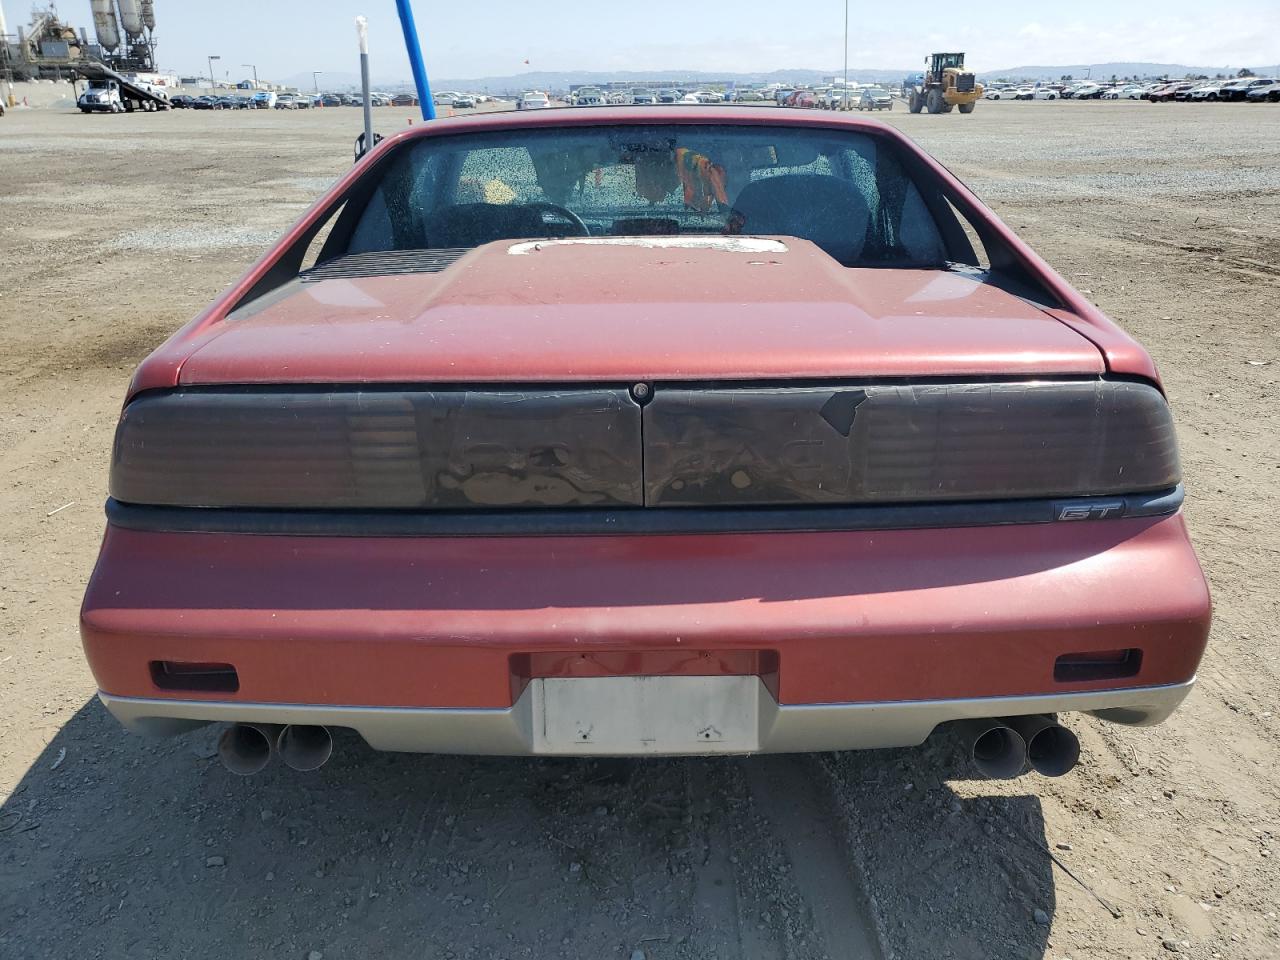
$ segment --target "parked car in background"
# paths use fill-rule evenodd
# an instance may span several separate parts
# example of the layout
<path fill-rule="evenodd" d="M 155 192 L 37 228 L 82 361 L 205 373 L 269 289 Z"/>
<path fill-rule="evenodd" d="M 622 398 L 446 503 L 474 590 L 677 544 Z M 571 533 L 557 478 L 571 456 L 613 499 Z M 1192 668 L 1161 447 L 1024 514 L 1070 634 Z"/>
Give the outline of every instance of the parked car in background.
<path fill-rule="evenodd" d="M 1060 99 L 1060 95 L 1058 91 L 1050 87 L 1040 87 L 1033 90 L 1032 99 L 1037 100 L 1056 100 Z"/>
<path fill-rule="evenodd" d="M 630 101 L 633 105 L 652 105 L 657 103 L 656 95 L 650 90 L 643 88 L 632 89 Z"/>
<path fill-rule="evenodd" d="M 187 109 L 191 107 L 192 102 L 195 98 L 191 96 L 179 94 L 171 97 L 170 102 L 171 106 L 176 109 Z"/>
<path fill-rule="evenodd" d="M 760 102 L 764 100 L 763 95 L 757 90 L 749 88 L 739 88 L 735 91 L 734 98 L 735 102 Z"/>
<path fill-rule="evenodd" d="M 1175 424 L 1150 356 L 902 132 L 866 117 L 676 106 L 472 115 L 465 124 L 420 124 L 385 139 L 211 305 L 142 362 L 128 388 L 111 451 L 106 530 L 80 612 L 80 638 L 103 705 L 130 729 L 160 735 L 226 720 L 218 751 L 232 771 L 251 774 L 273 760 L 312 770 L 330 757 L 333 726 L 356 731 L 375 750 L 590 757 L 822 751 L 918 745 L 941 723 L 989 718 L 969 748 L 1008 777 L 1052 755 L 1055 775 L 1074 765 L 1080 744 L 1051 717 L 1077 710 L 1126 724 L 1160 723 L 1191 691 L 1210 630 L 1210 596 L 1185 526 Z M 476 170 L 488 172 L 494 202 L 475 202 Z M 193 284 L 216 274 L 192 262 Z M 306 255 L 328 226 L 318 259 Z"/>
<path fill-rule="evenodd" d="M 606 105 L 608 101 L 603 92 L 597 88 L 591 87 L 579 88 L 575 93 L 572 101 L 573 105 L 586 107 Z"/>
<path fill-rule="evenodd" d="M 451 104 L 452 108 L 467 109 L 471 109 L 476 107 L 477 103 L 474 97 L 467 95 L 461 95 L 454 98 Z"/>
<path fill-rule="evenodd" d="M 984 99 L 996 100 L 1007 99 L 1011 99 L 1011 90 L 1008 88 L 987 87 L 984 93 Z"/>
<path fill-rule="evenodd" d="M 1139 85 L 1128 85 L 1120 87 L 1113 87 L 1104 92 L 1101 99 L 1115 100 L 1120 99 L 1140 99 L 1145 88 Z"/>
<path fill-rule="evenodd" d="M 790 107 L 797 107 L 810 109 L 819 107 L 819 99 L 820 95 L 817 91 L 804 89 L 795 91 L 785 101 L 784 105 Z"/>
<path fill-rule="evenodd" d="M 251 98 L 251 102 L 254 108 L 259 109 L 270 109 L 274 107 L 278 99 L 278 94 L 273 91 L 256 91 Z"/>
<path fill-rule="evenodd" d="M 549 96 L 544 93 L 531 91 L 524 94 L 517 103 L 517 110 L 529 110 L 549 108 L 551 106 Z"/>
<path fill-rule="evenodd" d="M 1192 92 L 1202 86 L 1202 81 L 1197 81 L 1179 85 L 1174 89 L 1172 100 L 1180 102 L 1187 102 L 1191 97 Z"/>
<path fill-rule="evenodd" d="M 1179 81 L 1167 84 L 1152 91 L 1147 98 L 1149 102 L 1156 103 L 1173 102 L 1180 94 L 1184 99 L 1186 93 L 1196 86 L 1197 82 Z"/>
<path fill-rule="evenodd" d="M 415 106 L 419 105 L 419 99 L 415 94 L 409 93 L 400 93 L 392 97 L 392 104 L 395 106 Z"/>
<path fill-rule="evenodd" d="M 225 108 L 220 98 L 210 95 L 204 95 L 192 99 L 189 104 L 189 108 L 197 110 L 220 110 Z"/>
<path fill-rule="evenodd" d="M 1273 80 L 1266 84 L 1254 85 L 1249 89 L 1245 99 L 1247 103 L 1280 102 L 1280 81 Z"/>
<path fill-rule="evenodd" d="M 1185 99 L 1188 101 L 1215 101 L 1219 100 L 1222 87 L 1222 82 L 1211 82 L 1192 87 L 1186 94 Z"/>
<path fill-rule="evenodd" d="M 1275 85 L 1279 82 L 1273 78 L 1253 77 L 1239 78 L 1239 79 L 1223 84 L 1219 93 L 1220 99 L 1228 101 L 1242 101 L 1248 98 L 1251 92 L 1260 88 L 1266 89 Z"/>
<path fill-rule="evenodd" d="M 893 99 L 888 91 L 877 86 L 868 86 L 860 89 L 856 105 L 859 110 L 891 110 L 893 106 Z"/>
<path fill-rule="evenodd" d="M 1100 99 L 1104 92 L 1104 88 L 1100 84 L 1086 82 L 1082 84 L 1076 85 L 1072 90 L 1072 99 L 1082 100 L 1093 99 Z"/>
<path fill-rule="evenodd" d="M 856 93 L 841 86 L 818 88 L 818 108 L 832 110 L 840 109 L 845 98 L 856 98 Z"/>

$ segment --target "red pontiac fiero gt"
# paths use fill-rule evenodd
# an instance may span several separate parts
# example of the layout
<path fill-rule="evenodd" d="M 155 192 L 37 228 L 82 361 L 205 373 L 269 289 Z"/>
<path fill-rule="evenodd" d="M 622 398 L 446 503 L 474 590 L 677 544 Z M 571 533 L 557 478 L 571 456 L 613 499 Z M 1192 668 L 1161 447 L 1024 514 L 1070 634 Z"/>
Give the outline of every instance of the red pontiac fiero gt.
<path fill-rule="evenodd" d="M 889 126 L 847 115 L 686 106 L 505 113 L 433 122 L 386 140 L 334 186 L 236 286 L 144 361 L 131 385 L 114 442 L 105 541 L 82 607 L 82 640 L 106 707 L 132 730 L 169 733 L 214 720 L 233 722 L 222 744 L 229 767 L 249 773 L 277 751 L 300 769 L 328 758 L 328 727 L 354 728 L 375 749 L 480 754 L 636 755 L 832 750 L 917 744 L 945 721 L 998 717 L 1029 736 L 1067 710 L 1137 725 L 1162 721 L 1188 693 L 1207 639 L 1211 601 L 1181 515 L 1180 471 L 1171 414 L 1149 355 L 1051 270 L 947 171 Z"/>

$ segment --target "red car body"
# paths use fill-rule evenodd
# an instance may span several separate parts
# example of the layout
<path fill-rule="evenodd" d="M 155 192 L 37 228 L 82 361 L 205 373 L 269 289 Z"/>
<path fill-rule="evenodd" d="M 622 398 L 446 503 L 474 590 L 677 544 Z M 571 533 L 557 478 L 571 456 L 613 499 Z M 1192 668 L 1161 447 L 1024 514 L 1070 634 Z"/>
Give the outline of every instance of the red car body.
<path fill-rule="evenodd" d="M 837 749 L 915 744 L 946 720 L 1082 710 L 1130 724 L 1162 721 L 1189 691 L 1209 632 L 1209 595 L 1180 514 L 1181 488 L 1140 496 L 1061 498 L 1031 506 L 946 504 L 905 524 L 893 508 L 859 507 L 855 520 L 817 527 L 803 511 L 724 512 L 669 509 L 555 515 L 559 528 L 420 512 L 224 511 L 111 501 L 101 555 L 85 596 L 80 632 L 107 708 L 134 730 L 166 732 L 213 720 L 351 726 L 377 749 L 483 753 L 689 753 Z M 385 392 L 409 385 L 522 385 L 532 392 L 584 384 L 637 384 L 662 397 L 677 385 L 798 384 L 1006 381 L 1133 384 L 1158 397 L 1159 378 L 1147 353 L 1041 261 L 951 175 L 889 127 L 848 116 L 686 106 L 492 115 L 432 123 L 387 140 L 321 199 L 230 291 L 145 360 L 130 385 L 116 459 L 127 460 L 127 422 L 157 396 L 285 388 L 301 392 L 348 384 Z M 436 273 L 331 279 L 229 316 L 379 159 L 408 143 L 463 134 L 647 123 L 868 131 L 899 148 L 1056 300 L 1051 306 L 949 270 L 844 267 L 807 241 L 784 235 L 756 244 L 555 241 L 481 244 Z M 731 735 L 704 724 L 686 741 L 631 735 L 625 719 L 646 709 L 679 713 L 686 697 L 721 696 L 711 677 L 752 713 Z M 596 735 L 552 698 L 587 690 L 618 704 Z"/>

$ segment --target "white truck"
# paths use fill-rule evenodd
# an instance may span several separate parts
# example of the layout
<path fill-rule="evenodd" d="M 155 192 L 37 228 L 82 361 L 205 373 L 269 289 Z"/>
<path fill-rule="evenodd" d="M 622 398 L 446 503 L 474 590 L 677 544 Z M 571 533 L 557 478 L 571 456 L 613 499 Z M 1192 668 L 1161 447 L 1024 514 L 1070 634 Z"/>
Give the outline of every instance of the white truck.
<path fill-rule="evenodd" d="M 100 112 L 117 113 L 139 111 L 150 112 L 172 108 L 167 93 L 163 88 L 137 78 L 132 78 L 119 74 L 100 64 L 95 64 L 90 67 L 79 68 L 87 81 L 87 87 L 77 100 L 77 106 L 83 113 Z"/>

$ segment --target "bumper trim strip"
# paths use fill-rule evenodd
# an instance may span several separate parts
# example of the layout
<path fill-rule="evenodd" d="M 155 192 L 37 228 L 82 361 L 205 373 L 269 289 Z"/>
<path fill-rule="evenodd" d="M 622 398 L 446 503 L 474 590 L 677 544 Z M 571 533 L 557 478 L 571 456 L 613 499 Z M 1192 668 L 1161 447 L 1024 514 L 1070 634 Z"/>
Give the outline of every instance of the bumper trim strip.
<path fill-rule="evenodd" d="M 1020 696 L 908 701 L 779 705 L 760 683 L 759 752 L 778 753 L 904 747 L 921 744 L 940 723 L 965 719 L 1083 711 L 1112 722 L 1144 726 L 1162 722 L 1176 709 L 1195 684 L 1195 678 L 1182 683 L 1148 687 Z M 516 756 L 547 752 L 534 747 L 535 686 L 531 684 L 513 707 L 492 709 L 444 709 L 287 704 L 118 697 L 101 691 L 98 698 L 125 727 L 140 734 L 172 735 L 212 722 L 251 722 L 311 724 L 354 729 L 376 750 L 448 754 Z M 560 755 L 593 755 L 589 744 L 581 750 L 564 750 Z M 721 752 L 700 749 L 691 755 Z"/>
<path fill-rule="evenodd" d="M 569 536 L 885 530 L 987 526 L 1164 516 L 1176 513 L 1185 498 L 1181 484 L 1170 490 L 1116 496 L 844 506 L 588 509 L 548 509 L 460 511 L 336 510 L 266 510 L 143 506 L 107 499 L 106 514 L 110 524 L 138 531 L 344 537 Z"/>

